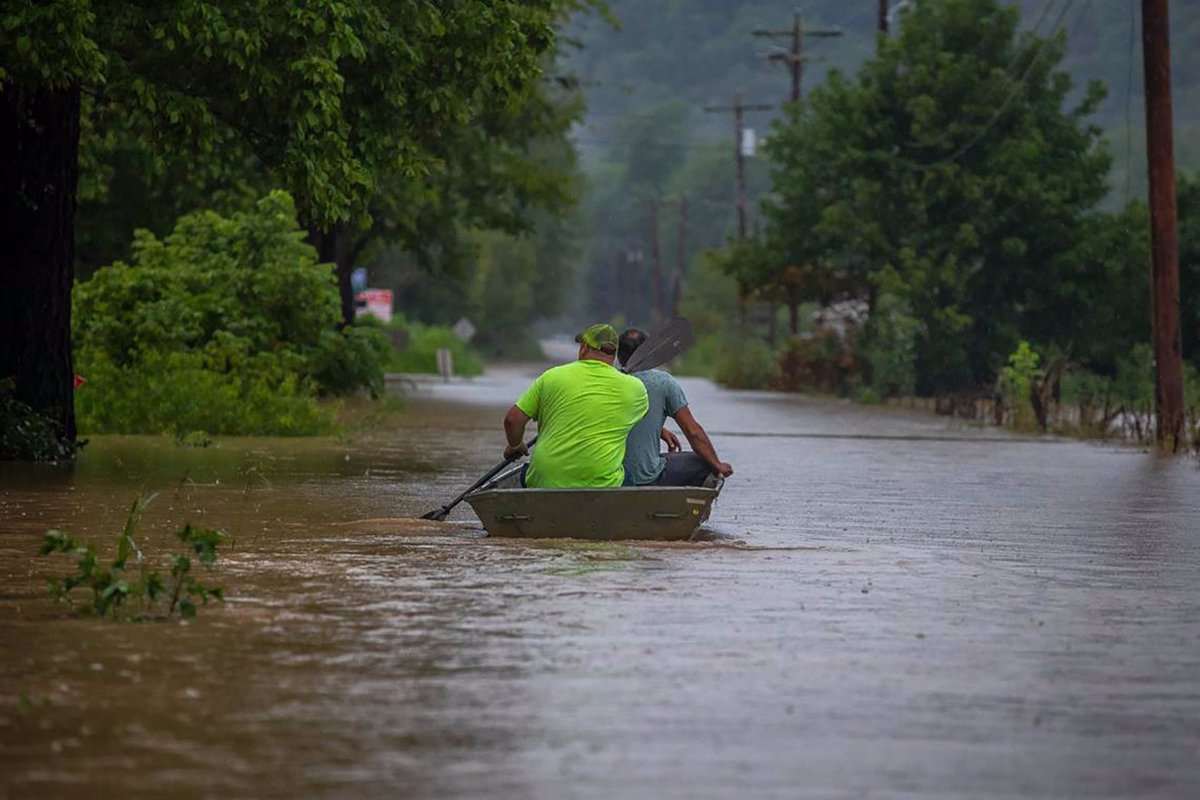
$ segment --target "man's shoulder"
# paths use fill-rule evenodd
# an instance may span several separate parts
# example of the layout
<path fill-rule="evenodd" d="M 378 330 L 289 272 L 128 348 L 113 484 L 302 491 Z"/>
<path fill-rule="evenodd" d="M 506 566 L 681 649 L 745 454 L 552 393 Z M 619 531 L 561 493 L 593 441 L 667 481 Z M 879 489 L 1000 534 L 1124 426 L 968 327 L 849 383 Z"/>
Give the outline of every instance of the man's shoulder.
<path fill-rule="evenodd" d="M 672 386 L 677 386 L 678 382 L 673 375 L 662 370 L 654 369 L 650 369 L 633 374 L 646 385 L 648 389 L 657 389 L 664 390 Z"/>
<path fill-rule="evenodd" d="M 573 361 L 546 369 L 538 376 L 537 380 L 546 381 L 551 381 L 567 377 L 576 371 L 576 366 L 581 362 Z"/>

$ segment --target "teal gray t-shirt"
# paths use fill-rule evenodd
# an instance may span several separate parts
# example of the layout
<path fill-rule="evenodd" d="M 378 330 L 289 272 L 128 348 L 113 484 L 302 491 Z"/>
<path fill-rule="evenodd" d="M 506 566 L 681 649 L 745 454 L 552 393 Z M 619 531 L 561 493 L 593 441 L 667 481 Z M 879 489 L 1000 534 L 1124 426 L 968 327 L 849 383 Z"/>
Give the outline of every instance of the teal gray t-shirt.
<path fill-rule="evenodd" d="M 654 483 L 665 467 L 665 460 L 661 454 L 660 432 L 667 417 L 673 416 L 681 409 L 687 406 L 687 399 L 678 382 L 668 373 L 658 370 L 648 370 L 634 375 L 645 384 L 649 402 L 649 407 L 644 417 L 633 427 L 628 436 L 624 464 L 626 482 L 636 485 L 644 485 Z"/>

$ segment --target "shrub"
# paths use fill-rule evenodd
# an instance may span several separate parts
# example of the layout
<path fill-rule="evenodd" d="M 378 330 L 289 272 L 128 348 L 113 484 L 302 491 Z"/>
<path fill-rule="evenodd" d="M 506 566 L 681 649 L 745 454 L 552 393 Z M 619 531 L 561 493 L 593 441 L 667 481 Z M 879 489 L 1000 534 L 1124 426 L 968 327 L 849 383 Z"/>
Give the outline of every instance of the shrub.
<path fill-rule="evenodd" d="M 877 298 L 874 311 L 868 319 L 859 349 L 859 354 L 869 373 L 869 383 L 879 396 L 910 396 L 915 393 L 916 383 L 917 336 L 920 326 L 903 295 L 884 290 Z"/>
<path fill-rule="evenodd" d="M 723 339 L 721 335 L 716 333 L 700 335 L 692 346 L 680 357 L 676 360 L 672 370 L 674 374 L 678 375 L 702 377 L 714 379 Z"/>
<path fill-rule="evenodd" d="M 397 349 L 390 363 L 391 368 L 398 372 L 415 373 L 438 373 L 436 352 L 440 347 L 451 350 L 455 374 L 467 376 L 482 374 L 482 366 L 478 358 L 467 344 L 461 340 L 447 327 L 426 325 L 398 318 L 393 320 L 393 326 L 404 329 L 407 335 L 407 343 Z"/>
<path fill-rule="evenodd" d="M 65 442 L 59 434 L 60 426 L 54 421 L 38 413 L 12 396 L 14 383 L 11 378 L 0 382 L 0 460 L 41 461 L 54 461 L 73 458 L 79 445 Z"/>
<path fill-rule="evenodd" d="M 803 338 L 795 337 L 788 340 L 779 359 L 779 371 L 778 388 L 788 391 L 812 390 L 832 393 L 840 390 L 844 387 L 852 357 L 837 334 L 827 329 L 816 335 Z"/>
<path fill-rule="evenodd" d="M 91 543 L 81 544 L 65 531 L 51 529 L 46 533 L 38 555 L 58 553 L 77 558 L 74 573 L 60 578 L 47 578 L 53 599 L 67 602 L 73 609 L 102 617 L 145 619 L 161 602 L 167 602 L 166 616 L 195 617 L 198 601 L 207 606 L 209 599 L 224 602 L 223 589 L 202 584 L 192 571 L 192 556 L 209 568 L 216 562 L 218 548 L 228 537 L 223 531 L 186 525 L 174 534 L 185 549 L 168 559 L 169 571 L 165 581 L 156 570 L 150 568 L 134 537 L 140 518 L 155 496 L 151 495 L 134 501 L 124 527 L 118 535 L 116 556 L 108 567 L 102 565 L 95 546 Z M 76 590 L 91 591 L 87 605 L 76 606 Z"/>
<path fill-rule="evenodd" d="M 202 431 L 211 434 L 238 435 L 309 435 L 331 431 L 334 411 L 321 407 L 315 400 L 316 389 L 310 378 L 269 370 L 256 374 L 248 369 L 224 372 L 212 368 L 204 354 L 183 352 L 160 356 L 156 354 L 131 367 L 120 368 L 98 357 L 78 362 L 90 381 L 76 393 L 76 409 L 80 428 L 98 433 L 124 433 L 135 432 L 181 434 Z"/>
<path fill-rule="evenodd" d="M 764 389 L 776 384 L 779 376 L 777 360 L 769 347 L 760 339 L 753 337 L 740 337 L 721 348 L 714 372 L 715 381 L 730 388 L 749 389 Z"/>
<path fill-rule="evenodd" d="M 338 290 L 330 267 L 321 264 L 296 223 L 294 206 L 286 192 L 272 192 L 248 212 L 225 217 L 209 211 L 182 216 L 172 233 L 160 240 L 147 231 L 136 232 L 131 264 L 118 262 L 102 269 L 74 291 L 73 332 L 78 370 L 89 382 L 77 396 L 81 430 L 122 432 L 172 432 L 201 430 L 213 434 L 312 434 L 328 429 L 332 415 L 316 405 L 317 393 L 342 394 L 364 387 L 379 391 L 385 352 L 376 332 L 334 329 L 340 318 Z"/>
<path fill-rule="evenodd" d="M 1031 430 L 1037 427 L 1037 420 L 1033 406 L 1032 394 L 1035 384 L 1042 376 L 1043 372 L 1039 368 L 1039 356 L 1032 349 L 1028 342 L 1021 340 L 1017 349 L 1009 357 L 1009 364 L 1001 370 L 999 384 L 1011 409 L 1013 426 L 1021 430 Z"/>
<path fill-rule="evenodd" d="M 312 359 L 312 371 L 322 393 L 338 395 L 350 394 L 365 386 L 375 398 L 384 392 L 384 370 L 392 356 L 392 346 L 385 333 L 376 325 L 356 323 L 339 331 L 324 330 Z"/>

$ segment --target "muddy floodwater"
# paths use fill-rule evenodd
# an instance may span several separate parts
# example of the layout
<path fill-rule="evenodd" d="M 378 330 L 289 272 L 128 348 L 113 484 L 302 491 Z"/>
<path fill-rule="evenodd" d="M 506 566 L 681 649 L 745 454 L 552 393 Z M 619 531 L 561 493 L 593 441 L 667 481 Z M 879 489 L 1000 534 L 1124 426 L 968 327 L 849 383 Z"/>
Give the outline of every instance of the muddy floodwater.
<path fill-rule="evenodd" d="M 442 525 L 412 519 L 453 497 L 501 457 L 500 417 L 530 376 L 510 368 L 473 381 L 421 387 L 398 420 L 340 440 L 219 439 L 213 447 L 190 450 L 158 437 L 95 437 L 74 467 L 0 465 L 0 798 L 130 797 L 195 798 L 1194 798 L 1200 795 L 1200 472 L 1193 462 L 1095 444 L 1020 438 L 915 414 L 801 397 L 719 390 L 704 381 L 684 381 L 693 409 L 735 471 L 696 542 L 658 546 L 488 539 L 464 504 Z M 146 553 L 160 553 L 185 521 L 225 528 L 235 539 L 213 574 L 229 601 L 189 622 L 118 623 L 73 617 L 47 597 L 43 576 L 65 566 L 35 555 L 45 529 L 57 526 L 110 547 L 133 498 L 159 492 L 140 529 Z"/>

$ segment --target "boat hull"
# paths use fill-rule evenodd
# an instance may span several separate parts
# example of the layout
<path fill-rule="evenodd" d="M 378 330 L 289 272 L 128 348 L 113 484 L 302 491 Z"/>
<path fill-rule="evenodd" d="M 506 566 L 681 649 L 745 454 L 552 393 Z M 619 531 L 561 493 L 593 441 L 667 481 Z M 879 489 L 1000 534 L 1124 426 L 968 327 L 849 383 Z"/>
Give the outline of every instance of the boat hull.
<path fill-rule="evenodd" d="M 688 539 L 708 516 L 721 488 L 721 481 L 715 478 L 702 487 L 629 487 L 562 489 L 519 489 L 515 473 L 504 477 L 491 486 L 465 497 L 491 536 L 525 538 L 571 538 L 593 540 L 612 540 L 631 539 L 665 541 Z"/>

